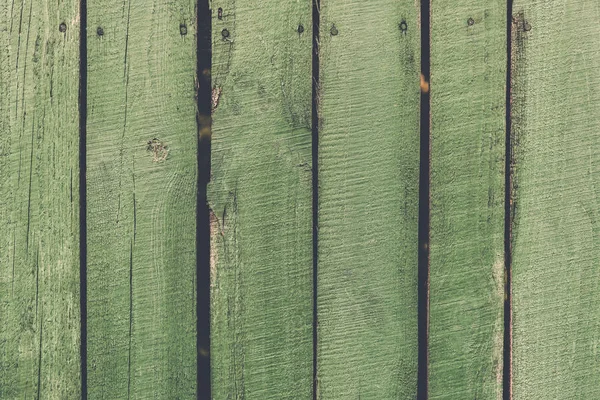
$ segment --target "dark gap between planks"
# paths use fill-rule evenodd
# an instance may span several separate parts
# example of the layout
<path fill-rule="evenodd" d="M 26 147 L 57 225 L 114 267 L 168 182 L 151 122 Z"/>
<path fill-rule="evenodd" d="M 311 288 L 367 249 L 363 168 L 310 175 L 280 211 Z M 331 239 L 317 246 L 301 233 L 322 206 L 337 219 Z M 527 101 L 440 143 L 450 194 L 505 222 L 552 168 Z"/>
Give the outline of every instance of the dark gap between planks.
<path fill-rule="evenodd" d="M 206 193 L 206 188 L 210 178 L 210 135 L 202 135 L 203 130 L 210 132 L 211 104 L 211 11 L 207 0 L 199 0 L 197 8 L 198 13 L 197 88 L 199 141 L 198 146 L 198 169 L 197 240 L 198 334 L 198 398 L 210 398 L 210 301 L 210 242 L 209 217 Z M 422 91 L 420 103 L 420 155 L 418 281 L 418 373 L 417 400 L 427 400 L 428 384 L 428 367 L 429 237 L 430 187 L 430 96 L 428 91 Z M 313 399 L 317 400 L 317 332 L 318 212 L 318 147 L 319 119 L 318 115 L 319 63 L 318 49 L 319 37 L 320 0 L 313 0 L 312 101 L 313 227 Z M 421 0 L 421 70 L 425 82 L 429 82 L 430 74 L 430 7 L 429 0 Z"/>
<path fill-rule="evenodd" d="M 79 215 L 79 231 L 80 239 L 79 243 L 80 271 L 80 342 L 81 396 L 82 400 L 87 400 L 87 221 L 86 216 L 87 208 L 86 185 L 86 146 L 87 102 L 87 0 L 80 0 L 79 65 L 79 95 L 78 100 L 79 122 L 79 200 L 80 204 Z"/>
<path fill-rule="evenodd" d="M 313 24 L 312 67 L 312 176 L 312 188 L 313 204 L 312 202 L 313 220 L 312 236 L 313 244 L 313 388 L 313 400 L 317 400 L 318 394 L 317 368 L 318 350 L 318 311 L 317 306 L 318 274 L 318 208 L 319 204 L 318 197 L 318 176 L 319 108 L 318 99 L 320 87 L 320 69 L 318 45 L 319 41 L 320 17 L 320 0 L 313 0 L 313 7 L 312 14 Z"/>
<path fill-rule="evenodd" d="M 420 9 L 421 17 L 421 64 L 422 82 L 420 102 L 420 168 L 419 187 L 418 266 L 418 359 L 417 382 L 417 400 L 424 400 L 428 399 L 428 339 L 429 317 L 429 250 L 430 228 L 430 94 L 429 90 L 430 74 L 430 0 L 422 0 Z"/>
<path fill-rule="evenodd" d="M 512 269 L 512 233 L 511 229 L 512 219 L 511 215 L 512 209 L 512 156 L 511 125 L 512 121 L 511 116 L 511 102 L 512 92 L 511 88 L 512 80 L 512 26 L 513 0 L 507 0 L 507 32 L 506 30 L 507 50 L 506 89 L 506 108 L 505 113 L 506 119 L 505 123 L 506 127 L 505 162 L 505 230 L 504 234 L 505 274 L 504 328 L 503 349 L 503 400 L 512 400 L 512 298 L 511 291 Z"/>
<path fill-rule="evenodd" d="M 197 155 L 198 171 L 198 179 L 196 235 L 196 245 L 197 263 L 196 267 L 197 291 L 197 394 L 198 399 L 211 399 L 210 362 L 210 234 L 209 211 L 207 200 L 207 188 L 210 178 L 210 145 L 211 123 L 211 69 L 212 17 L 209 0 L 198 0 L 197 7 L 197 85 L 196 89 L 197 103 L 198 149 Z"/>

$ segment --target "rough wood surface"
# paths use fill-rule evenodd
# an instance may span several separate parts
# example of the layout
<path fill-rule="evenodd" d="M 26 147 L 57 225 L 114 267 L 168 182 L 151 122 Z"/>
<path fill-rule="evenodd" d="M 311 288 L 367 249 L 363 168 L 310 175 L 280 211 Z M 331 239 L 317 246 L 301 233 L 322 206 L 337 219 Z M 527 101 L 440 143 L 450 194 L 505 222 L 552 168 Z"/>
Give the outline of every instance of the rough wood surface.
<path fill-rule="evenodd" d="M 318 347 L 318 399 L 374 399 L 415 398 L 417 374 L 417 284 L 419 143 L 420 51 L 419 5 L 411 0 L 400 1 L 380 0 L 367 2 L 330 0 L 322 2 L 320 27 L 319 160 L 318 281 Z"/>
<path fill-rule="evenodd" d="M 513 191 L 513 291 L 513 396 L 514 400 L 537 399 L 600 399 L 600 368 L 598 346 L 600 339 L 600 114 L 600 44 L 598 40 L 600 11 L 595 0 L 565 0 L 543 3 L 526 0 L 516 0 L 513 7 L 512 77 Z"/>
<path fill-rule="evenodd" d="M 79 127 L 78 123 L 79 5 L 77 1 L 52 2 L 35 0 L 4 3 L 0 10 L 0 221 L 1 226 L 0 241 L 0 399 L 46 398 L 51 399 L 75 399 L 81 395 L 80 383 L 79 210 Z"/>
<path fill-rule="evenodd" d="M 196 398 L 196 255 L 195 251 L 197 174 L 197 131 L 195 117 L 194 80 L 196 71 L 195 2 L 185 0 L 159 0 L 148 3 L 107 0 L 88 1 L 87 174 L 87 251 L 88 309 L 87 341 L 88 399 L 150 398 Z"/>
<path fill-rule="evenodd" d="M 211 212 L 211 319 L 212 394 L 214 399 L 310 399 L 312 395 L 312 216 L 311 161 L 311 105 L 312 5 L 310 0 L 295 1 L 263 0 L 212 0 L 213 22 L 213 104 L 212 175 L 208 195 Z"/>
<path fill-rule="evenodd" d="M 498 0 L 489 1 L 461 0 L 450 2 L 432 2 L 431 19 L 431 189 L 429 356 L 429 399 L 500 399 L 502 394 L 503 352 L 504 232 L 505 108 L 506 56 L 506 2 Z"/>

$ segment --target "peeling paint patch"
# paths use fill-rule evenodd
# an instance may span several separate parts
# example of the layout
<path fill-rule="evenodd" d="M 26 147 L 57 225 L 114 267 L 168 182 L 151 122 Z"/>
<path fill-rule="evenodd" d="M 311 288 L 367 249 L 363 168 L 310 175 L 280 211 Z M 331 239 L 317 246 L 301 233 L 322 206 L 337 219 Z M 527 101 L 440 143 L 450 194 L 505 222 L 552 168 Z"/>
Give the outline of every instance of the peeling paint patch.
<path fill-rule="evenodd" d="M 223 236 L 223 232 L 220 227 L 218 219 L 212 209 L 209 209 L 210 231 L 210 287 L 212 288 L 216 287 L 217 273 L 218 252 L 217 249 L 217 234 Z"/>
<path fill-rule="evenodd" d="M 219 102 L 220 97 L 222 92 L 222 88 L 217 86 L 216 86 L 212 88 L 211 99 L 211 113 L 215 111 L 217 109 Z"/>

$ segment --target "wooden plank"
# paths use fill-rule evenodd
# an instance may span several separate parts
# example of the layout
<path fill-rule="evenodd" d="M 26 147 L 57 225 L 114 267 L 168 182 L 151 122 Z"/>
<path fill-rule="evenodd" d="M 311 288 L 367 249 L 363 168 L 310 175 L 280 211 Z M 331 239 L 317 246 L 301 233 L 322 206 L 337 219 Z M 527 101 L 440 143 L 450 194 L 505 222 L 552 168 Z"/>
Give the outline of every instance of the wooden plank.
<path fill-rule="evenodd" d="M 195 119 L 194 80 L 196 69 L 195 2 L 183 0 L 160 0 L 149 4 L 105 0 L 88 1 L 87 173 L 88 347 L 88 390 L 90 399 L 145 398 L 194 398 L 196 394 L 196 254 L 195 250 L 197 174 L 197 129 Z"/>
<path fill-rule="evenodd" d="M 598 350 L 600 339 L 600 140 L 598 134 L 600 127 L 600 44 L 598 40 L 600 11 L 595 0 L 566 0 L 544 3 L 525 0 L 515 0 L 513 12 L 512 72 L 513 218 L 512 224 L 513 270 L 512 293 L 513 305 L 513 399 L 587 399 L 600 398 L 600 368 Z"/>
<path fill-rule="evenodd" d="M 317 283 L 318 304 L 318 399 L 393 398 L 415 398 L 417 382 L 417 282 L 419 154 L 420 40 L 419 7 L 413 0 L 394 1 L 390 0 L 365 1 L 328 0 L 322 2 L 320 27 L 319 162 L 318 277 Z"/>
<path fill-rule="evenodd" d="M 252 399 L 312 399 L 312 269 L 311 104 L 312 1 L 246 0 L 216 0 L 211 2 L 213 17 L 213 94 L 212 181 L 207 191 L 211 212 L 211 338 L 212 394 L 215 399 L 239 398 Z"/>
<path fill-rule="evenodd" d="M 40 0 L 3 3 L 0 12 L 0 158 L 0 250 L 0 399 L 26 398 L 71 399 L 81 397 L 80 361 L 79 230 L 79 136 L 78 113 L 79 65 L 79 5 L 78 1 L 49 2 Z"/>
<path fill-rule="evenodd" d="M 429 399 L 502 399 L 503 343 L 505 165 L 506 8 L 506 2 L 499 0 L 487 1 L 461 0 L 450 2 L 432 2 L 431 18 L 431 161 L 430 201 L 431 205 L 430 238 Z"/>

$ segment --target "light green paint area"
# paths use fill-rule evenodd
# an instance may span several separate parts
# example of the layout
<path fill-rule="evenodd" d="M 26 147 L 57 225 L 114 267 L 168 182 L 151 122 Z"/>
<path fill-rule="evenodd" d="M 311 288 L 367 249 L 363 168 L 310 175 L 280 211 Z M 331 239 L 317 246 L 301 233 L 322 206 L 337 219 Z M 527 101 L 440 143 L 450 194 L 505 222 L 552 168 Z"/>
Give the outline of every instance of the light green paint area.
<path fill-rule="evenodd" d="M 502 399 L 503 347 L 504 249 L 505 147 L 506 19 L 506 2 L 501 0 L 487 1 L 462 0 L 450 2 L 433 2 L 431 13 L 431 212 L 430 241 L 429 388 L 429 399 L 469 399 L 488 400 Z"/>
<path fill-rule="evenodd" d="M 213 38 L 212 78 L 213 82 L 212 173 L 208 194 L 211 216 L 211 350 L 212 396 L 216 399 L 240 398 L 251 399 L 312 399 L 312 248 L 311 111 L 312 2 L 308 0 L 289 2 L 275 0 L 211 1 Z M 218 15 L 218 8 L 222 9 L 222 20 Z"/>
<path fill-rule="evenodd" d="M 58 3 L 37 0 L 23 2 L 5 3 L 0 11 L 0 175 L 0 267 L 0 399 L 75 399 L 80 397 L 80 353 L 79 240 L 79 130 L 78 122 L 79 4 L 75 0 Z M 59 30 L 60 23 L 64 23 L 64 33 Z"/>
<path fill-rule="evenodd" d="M 331 0 L 321 2 L 320 41 L 319 144 L 318 297 L 318 340 L 317 375 L 319 399 L 415 399 L 417 384 L 417 281 L 418 227 L 420 27 L 418 20 L 419 10 L 413 0 L 399 1 L 380 0 L 367 2 Z M 405 32 L 400 26 L 405 21 Z"/>
<path fill-rule="evenodd" d="M 598 40 L 600 11 L 596 1 L 559 1 L 542 4 L 531 1 L 516 0 L 513 12 L 513 107 L 514 219 L 512 228 L 513 260 L 513 396 L 514 400 L 535 399 L 600 399 L 600 264 L 600 112 L 598 108 L 600 101 L 600 44 Z"/>
<path fill-rule="evenodd" d="M 146 398 L 187 399 L 196 398 L 196 251 L 197 135 L 194 92 L 196 42 L 194 36 L 195 2 L 182 1 L 156 1 L 148 4 L 116 1 L 88 1 L 87 174 L 87 242 L 88 314 L 87 337 L 88 399 Z M 180 24 L 187 25 L 187 35 L 180 35 Z"/>

